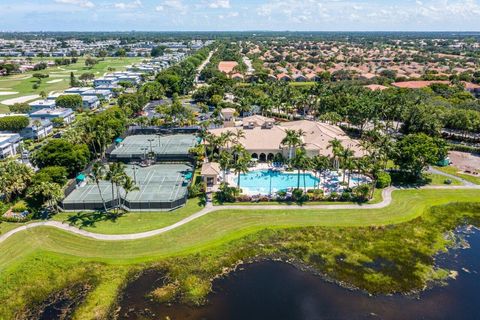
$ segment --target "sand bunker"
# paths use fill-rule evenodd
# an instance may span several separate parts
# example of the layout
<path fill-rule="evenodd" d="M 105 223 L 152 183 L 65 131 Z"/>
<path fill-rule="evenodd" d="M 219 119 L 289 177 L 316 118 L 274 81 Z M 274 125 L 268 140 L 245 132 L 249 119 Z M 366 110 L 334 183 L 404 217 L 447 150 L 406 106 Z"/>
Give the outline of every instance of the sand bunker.
<path fill-rule="evenodd" d="M 56 80 L 51 80 L 45 83 L 50 84 L 57 83 L 63 81 L 63 79 L 54 79 Z"/>
<path fill-rule="evenodd" d="M 5 100 L 1 101 L 1 103 L 8 106 L 13 105 L 16 103 L 22 103 L 39 98 L 39 95 L 29 95 L 27 96 L 19 97 Z"/>
<path fill-rule="evenodd" d="M 18 92 L 6 91 L 0 91 L 0 96 L 14 95 L 19 93 Z"/>

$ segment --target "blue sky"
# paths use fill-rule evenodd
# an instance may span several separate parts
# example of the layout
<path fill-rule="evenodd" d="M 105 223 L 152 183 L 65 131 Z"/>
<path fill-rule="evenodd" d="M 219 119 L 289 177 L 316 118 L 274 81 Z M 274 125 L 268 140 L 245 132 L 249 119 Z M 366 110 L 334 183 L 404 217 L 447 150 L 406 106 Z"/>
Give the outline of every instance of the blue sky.
<path fill-rule="evenodd" d="M 480 0 L 405 0 L 401 1 L 383 0 L 192 0 L 123 0 L 119 1 L 107 0 L 0 0 L 0 11 L 2 15 L 0 23 L 0 31 L 127 31 L 133 30 L 164 31 L 178 30 L 182 31 L 259 30 L 351 31 L 480 31 Z"/>

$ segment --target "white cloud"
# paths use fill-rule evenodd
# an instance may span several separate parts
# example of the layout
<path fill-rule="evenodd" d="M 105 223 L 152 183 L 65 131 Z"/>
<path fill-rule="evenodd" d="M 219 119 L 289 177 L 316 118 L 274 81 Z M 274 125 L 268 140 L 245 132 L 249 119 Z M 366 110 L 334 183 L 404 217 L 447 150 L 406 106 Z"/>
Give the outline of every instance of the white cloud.
<path fill-rule="evenodd" d="M 95 4 L 92 2 L 88 0 L 55 0 L 56 3 L 63 4 L 74 5 L 83 8 L 91 8 L 95 7 Z"/>
<path fill-rule="evenodd" d="M 163 11 L 171 11 L 182 14 L 185 14 L 187 10 L 187 6 L 181 1 L 183 0 L 164 0 L 164 1 L 157 6 L 156 6 L 155 10 L 160 12 Z"/>
<path fill-rule="evenodd" d="M 208 2 L 208 7 L 216 9 L 217 8 L 227 9 L 230 8 L 231 5 L 229 0 L 214 0 Z"/>
<path fill-rule="evenodd" d="M 114 6 L 115 8 L 123 10 L 128 9 L 135 9 L 143 6 L 141 0 L 135 0 L 131 2 L 123 2 L 115 3 Z"/>

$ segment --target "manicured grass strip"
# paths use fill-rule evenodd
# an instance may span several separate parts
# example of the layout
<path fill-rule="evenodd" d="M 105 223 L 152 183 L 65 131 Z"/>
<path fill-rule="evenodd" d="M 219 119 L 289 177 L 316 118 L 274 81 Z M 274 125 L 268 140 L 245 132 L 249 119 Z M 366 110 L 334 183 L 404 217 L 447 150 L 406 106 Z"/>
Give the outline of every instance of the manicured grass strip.
<path fill-rule="evenodd" d="M 467 174 L 461 173 L 459 169 L 453 166 L 449 166 L 445 167 L 435 167 L 435 169 L 439 170 L 446 173 L 459 177 L 465 180 L 475 184 L 480 185 L 480 177 Z"/>
<path fill-rule="evenodd" d="M 103 218 L 103 214 L 88 212 L 79 213 L 65 212 L 54 215 L 53 220 L 59 221 L 67 223 L 76 222 L 72 224 L 82 229 L 97 233 L 108 234 L 127 234 L 136 233 L 158 229 L 175 223 L 199 211 L 203 208 L 200 204 L 200 200 L 197 198 L 193 199 L 189 199 L 184 207 L 178 209 L 173 211 L 153 212 L 129 212 L 119 216 L 115 219 Z"/>
<path fill-rule="evenodd" d="M 462 182 L 458 180 L 454 179 L 449 179 L 449 178 L 439 174 L 427 173 L 429 174 L 425 174 L 425 178 L 429 179 L 432 181 L 428 184 L 431 185 L 446 185 L 445 182 L 446 180 L 450 180 L 451 182 L 450 186 L 451 185 L 462 185 Z"/>

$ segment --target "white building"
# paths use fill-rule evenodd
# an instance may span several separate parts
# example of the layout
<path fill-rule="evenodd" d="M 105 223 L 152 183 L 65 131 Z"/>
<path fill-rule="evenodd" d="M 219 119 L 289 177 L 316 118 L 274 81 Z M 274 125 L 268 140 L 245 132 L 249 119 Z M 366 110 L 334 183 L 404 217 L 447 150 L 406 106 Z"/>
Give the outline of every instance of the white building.
<path fill-rule="evenodd" d="M 56 104 L 55 100 L 37 100 L 28 104 L 31 108 L 31 111 L 29 112 L 34 112 L 45 108 L 49 108 L 51 109 L 55 108 Z"/>
<path fill-rule="evenodd" d="M 5 159 L 11 156 L 13 156 L 17 154 L 17 150 L 19 146 L 21 139 L 20 135 L 15 133 L 4 133 L 0 132 L 0 159 Z"/>
<path fill-rule="evenodd" d="M 33 119 L 48 120 L 52 120 L 58 118 L 62 119 L 64 124 L 70 124 L 75 119 L 75 115 L 72 109 L 68 108 L 59 108 L 51 109 L 45 108 L 47 109 L 41 109 L 29 115 Z"/>

